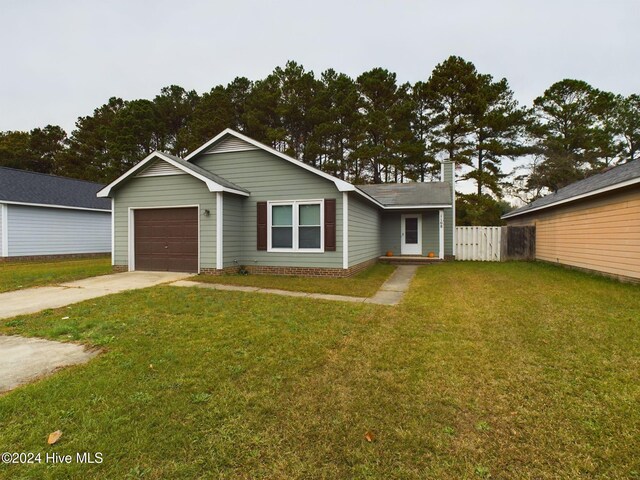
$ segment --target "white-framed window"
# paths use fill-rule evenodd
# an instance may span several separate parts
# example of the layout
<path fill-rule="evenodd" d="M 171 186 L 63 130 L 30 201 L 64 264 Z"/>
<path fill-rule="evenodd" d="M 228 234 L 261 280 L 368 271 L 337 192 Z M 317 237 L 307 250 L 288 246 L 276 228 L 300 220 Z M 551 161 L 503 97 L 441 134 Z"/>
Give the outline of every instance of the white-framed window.
<path fill-rule="evenodd" d="M 268 231 L 267 248 L 268 252 L 324 252 L 324 200 L 301 200 L 299 201 L 273 201 L 267 202 Z"/>

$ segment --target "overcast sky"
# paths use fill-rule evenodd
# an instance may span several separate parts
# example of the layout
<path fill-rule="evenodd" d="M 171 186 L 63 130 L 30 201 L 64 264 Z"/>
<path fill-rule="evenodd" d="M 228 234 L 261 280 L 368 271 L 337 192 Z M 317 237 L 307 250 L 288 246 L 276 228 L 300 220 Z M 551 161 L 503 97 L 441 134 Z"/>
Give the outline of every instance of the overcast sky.
<path fill-rule="evenodd" d="M 0 130 L 25 130 L 56 123 L 71 132 L 77 117 L 87 115 L 114 95 L 126 99 L 153 98 L 164 85 L 176 84 L 202 93 L 239 75 L 258 80 L 291 58 L 317 74 L 330 67 L 354 76 L 374 67 L 383 67 L 395 72 L 400 82 L 426 80 L 434 66 L 453 53 L 473 62 L 479 71 L 508 79 L 520 102 L 529 103 L 554 82 L 567 77 L 581 79 L 599 88 L 625 94 L 640 92 L 640 0 L 475 0 L 371 1 L 295 0 L 278 2 L 260 1 L 89 1 L 0 0 L 0 39 L 3 49 L 0 82 Z"/>

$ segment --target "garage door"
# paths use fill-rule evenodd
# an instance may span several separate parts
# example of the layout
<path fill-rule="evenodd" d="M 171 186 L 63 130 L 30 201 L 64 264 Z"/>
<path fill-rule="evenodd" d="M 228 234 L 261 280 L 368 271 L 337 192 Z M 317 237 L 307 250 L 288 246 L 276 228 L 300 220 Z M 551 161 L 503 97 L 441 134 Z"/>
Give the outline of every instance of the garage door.
<path fill-rule="evenodd" d="M 138 210 L 134 211 L 135 270 L 191 272 L 198 272 L 198 208 L 167 208 L 165 209 L 150 209 Z"/>

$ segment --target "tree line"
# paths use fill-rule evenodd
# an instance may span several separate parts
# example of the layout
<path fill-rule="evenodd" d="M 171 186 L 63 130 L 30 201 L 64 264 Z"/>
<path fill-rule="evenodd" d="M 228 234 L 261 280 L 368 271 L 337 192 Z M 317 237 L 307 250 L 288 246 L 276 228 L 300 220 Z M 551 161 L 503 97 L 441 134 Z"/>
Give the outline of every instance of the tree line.
<path fill-rule="evenodd" d="M 476 193 L 460 196 L 459 219 L 461 224 L 493 223 L 508 206 L 502 199 L 506 194 L 530 200 L 613 165 L 640 158 L 640 95 L 634 94 L 625 97 L 600 90 L 580 80 L 565 79 L 552 85 L 529 106 L 519 105 L 507 80 L 477 71 L 473 63 L 453 55 L 435 67 L 428 79 L 411 84 L 399 82 L 395 73 L 377 67 L 354 78 L 329 68 L 318 76 L 292 60 L 259 81 L 238 77 L 203 94 L 174 85 L 163 88 L 154 99 L 125 100 L 113 97 L 89 116 L 79 117 L 71 134 L 52 124 L 32 131 L 0 131 L 0 165 L 108 183 L 156 149 L 183 157 L 228 126 L 333 175 L 357 183 L 427 181 L 438 177 L 440 160 L 454 160 L 459 167 L 458 178 L 473 181 Z M 524 166 L 511 172 L 504 172 L 503 160 L 525 158 Z"/>

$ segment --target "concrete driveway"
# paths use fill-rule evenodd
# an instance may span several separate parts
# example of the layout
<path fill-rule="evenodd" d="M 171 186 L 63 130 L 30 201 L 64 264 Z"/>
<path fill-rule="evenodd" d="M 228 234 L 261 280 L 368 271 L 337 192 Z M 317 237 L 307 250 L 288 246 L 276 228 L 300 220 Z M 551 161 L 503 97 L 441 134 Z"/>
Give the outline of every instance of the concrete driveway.
<path fill-rule="evenodd" d="M 58 308 L 82 301 L 128 290 L 145 288 L 160 284 L 173 282 L 194 275 L 189 273 L 161 272 L 126 272 L 101 276 L 60 284 L 56 286 L 30 288 L 0 294 L 0 319 L 37 312 L 45 309 Z"/>

